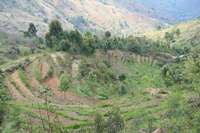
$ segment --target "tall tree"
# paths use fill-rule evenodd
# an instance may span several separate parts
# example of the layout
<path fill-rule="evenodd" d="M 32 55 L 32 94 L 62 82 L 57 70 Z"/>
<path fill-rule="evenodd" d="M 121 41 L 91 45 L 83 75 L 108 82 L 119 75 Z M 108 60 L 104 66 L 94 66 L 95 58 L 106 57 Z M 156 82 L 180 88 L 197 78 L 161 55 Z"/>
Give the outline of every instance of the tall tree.
<path fill-rule="evenodd" d="M 29 25 L 28 31 L 30 35 L 30 37 L 34 37 L 32 36 L 37 37 L 36 32 L 37 34 L 37 30 L 34 24 L 31 22 Z"/>
<path fill-rule="evenodd" d="M 84 42 L 84 53 L 88 56 L 93 54 L 95 50 L 95 47 L 90 38 L 86 38 Z"/>
<path fill-rule="evenodd" d="M 46 43 L 47 47 L 53 48 L 54 46 L 59 44 L 59 43 L 62 39 L 63 29 L 60 22 L 56 19 L 54 19 L 50 22 L 49 27 L 49 32 L 46 33 L 45 36 Z"/>
<path fill-rule="evenodd" d="M 63 29 L 60 22 L 56 19 L 54 19 L 50 22 L 49 27 L 49 32 L 51 36 L 53 36 L 58 37 L 59 35 L 63 30 Z"/>
<path fill-rule="evenodd" d="M 47 47 L 52 48 L 53 48 L 53 44 L 52 41 L 53 43 L 51 36 L 49 32 L 48 31 L 45 35 L 45 39 Z"/>

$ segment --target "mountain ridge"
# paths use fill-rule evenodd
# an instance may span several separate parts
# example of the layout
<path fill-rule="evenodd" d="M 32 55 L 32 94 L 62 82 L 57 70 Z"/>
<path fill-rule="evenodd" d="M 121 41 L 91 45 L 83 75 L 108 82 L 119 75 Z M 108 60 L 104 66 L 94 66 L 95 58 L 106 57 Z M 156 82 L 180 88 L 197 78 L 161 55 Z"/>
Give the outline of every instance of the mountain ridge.
<path fill-rule="evenodd" d="M 105 3 L 104 1 L 98 0 L 73 0 L 75 1 L 67 0 L 56 0 L 48 1 L 44 0 L 34 1 L 25 1 L 21 0 L 19 1 L 12 0 L 8 1 L 4 1 L 0 4 L 4 6 L 0 14 L 2 19 L 0 22 L 1 29 L 16 32 L 19 30 L 24 30 L 28 28 L 28 23 L 33 22 L 39 30 L 38 29 L 38 34 L 46 33 L 48 24 L 51 19 L 58 19 L 62 23 L 63 27 L 67 30 L 77 29 L 83 33 L 87 30 L 89 30 L 96 34 L 102 34 L 107 30 L 117 35 L 127 35 L 136 34 L 144 32 L 148 32 L 156 29 L 159 24 L 163 27 L 167 27 L 168 25 L 167 23 L 152 16 L 151 14 L 152 10 L 137 3 L 133 3 L 129 5 L 125 2 L 118 2 L 115 0 Z M 174 20 L 170 18 L 164 17 L 164 19 L 169 20 L 170 24 L 174 22 Z M 157 14 L 158 18 L 162 16 L 157 13 L 153 14 Z"/>

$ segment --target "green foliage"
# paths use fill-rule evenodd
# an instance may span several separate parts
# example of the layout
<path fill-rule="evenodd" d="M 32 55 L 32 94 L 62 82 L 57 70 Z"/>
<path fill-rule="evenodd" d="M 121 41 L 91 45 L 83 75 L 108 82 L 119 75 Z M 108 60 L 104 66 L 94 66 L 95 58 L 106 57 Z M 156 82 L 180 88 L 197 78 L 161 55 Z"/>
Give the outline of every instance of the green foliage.
<path fill-rule="evenodd" d="M 56 48 L 56 50 L 61 51 L 65 51 L 63 52 L 69 51 L 70 47 L 71 47 L 71 43 L 69 41 L 65 40 L 61 40 L 59 44 Z"/>
<path fill-rule="evenodd" d="M 97 78 L 96 73 L 95 75 L 93 71 L 91 71 L 88 76 L 87 78 L 87 82 L 86 80 L 88 88 L 94 93 L 96 91 L 95 88 L 97 84 L 96 76 Z"/>
<path fill-rule="evenodd" d="M 50 22 L 49 27 L 49 32 L 46 33 L 45 36 L 46 43 L 47 47 L 52 48 L 53 48 L 58 45 L 62 38 L 62 34 L 63 30 L 61 24 L 57 19 L 54 19 Z"/>
<path fill-rule="evenodd" d="M 86 31 L 84 34 L 85 37 L 91 38 L 92 37 L 92 33 L 90 31 Z"/>
<path fill-rule="evenodd" d="M 112 66 L 110 60 L 106 58 L 106 59 L 103 60 L 103 64 L 104 62 L 109 69 L 111 66 Z"/>
<path fill-rule="evenodd" d="M 26 86 L 28 89 L 32 90 L 32 88 L 30 86 L 29 82 L 27 78 L 21 70 L 18 71 L 19 75 L 19 76 L 21 80 Z"/>
<path fill-rule="evenodd" d="M 118 92 L 119 95 L 123 95 L 127 93 L 127 92 L 126 88 L 124 84 L 121 84 L 119 89 Z"/>
<path fill-rule="evenodd" d="M 177 29 L 176 31 L 176 35 L 179 36 L 181 34 L 180 29 Z"/>
<path fill-rule="evenodd" d="M 104 132 L 105 129 L 104 129 L 106 125 L 104 124 L 106 124 L 102 114 L 100 112 L 96 112 L 94 116 L 94 121 L 95 131 L 96 133 L 100 133 Z"/>
<path fill-rule="evenodd" d="M 161 26 L 159 24 L 157 27 L 157 30 L 161 30 Z"/>
<path fill-rule="evenodd" d="M 199 71 L 200 73 L 200 55 L 198 52 L 195 56 L 194 54 L 194 57 L 189 57 L 188 61 L 186 62 L 185 63 L 185 68 L 186 66 L 184 74 L 187 76 L 183 77 L 188 81 L 189 81 L 190 84 L 191 82 L 194 88 L 194 91 L 198 93 L 199 95 L 199 100 L 200 98 L 200 84 L 199 80 L 200 76 Z"/>
<path fill-rule="evenodd" d="M 165 32 L 165 36 L 164 37 L 166 40 L 168 44 L 173 41 L 174 38 L 173 34 L 171 34 L 167 32 Z"/>
<path fill-rule="evenodd" d="M 35 71 L 36 79 L 41 83 L 42 83 L 42 79 L 40 74 L 39 69 L 38 67 L 35 67 L 34 73 Z M 37 66 L 40 64 L 37 62 L 36 65 Z"/>
<path fill-rule="evenodd" d="M 197 38 L 200 32 L 200 31 L 197 31 L 194 36 L 194 38 Z"/>
<path fill-rule="evenodd" d="M 84 52 L 86 56 L 89 56 L 93 54 L 95 50 L 94 44 L 93 44 L 91 39 L 90 38 L 86 38 L 84 41 Z"/>
<path fill-rule="evenodd" d="M 30 37 L 35 36 L 36 38 L 37 34 L 36 36 L 37 30 L 34 24 L 31 22 L 29 25 L 28 31 L 30 35 Z"/>
<path fill-rule="evenodd" d="M 60 55 L 57 55 L 56 58 L 56 60 L 60 66 L 65 66 L 65 63 L 63 59 Z"/>
<path fill-rule="evenodd" d="M 146 76 L 143 76 L 140 80 L 140 81 L 145 88 L 149 86 L 150 80 L 148 77 L 149 76 L 144 75 Z"/>
<path fill-rule="evenodd" d="M 86 96 L 91 97 L 92 97 L 92 94 L 88 92 L 88 90 L 84 88 L 81 87 L 79 88 L 81 92 L 85 94 Z"/>
<path fill-rule="evenodd" d="M 60 78 L 59 84 L 60 82 L 59 86 L 59 90 L 62 91 L 66 92 L 70 87 L 70 75 L 68 75 L 62 74 Z M 66 96 L 65 94 L 65 98 L 66 100 Z"/>
<path fill-rule="evenodd" d="M 168 87 L 173 85 L 174 83 L 173 78 L 169 72 L 167 72 L 166 75 L 165 81 L 165 85 Z"/>
<path fill-rule="evenodd" d="M 79 80 L 81 80 L 82 76 L 82 74 L 81 73 L 77 73 L 76 75 L 76 79 Z"/>
<path fill-rule="evenodd" d="M 126 75 L 123 73 L 122 72 L 119 76 L 119 80 L 122 81 L 124 81 L 126 79 Z"/>
<path fill-rule="evenodd" d="M 111 33 L 108 31 L 105 32 L 105 37 L 108 38 L 111 36 Z"/>
<path fill-rule="evenodd" d="M 28 56 L 30 54 L 26 51 L 24 51 L 24 56 Z"/>
<path fill-rule="evenodd" d="M 129 36 L 127 39 L 127 47 L 128 51 L 134 52 L 137 53 L 139 48 L 138 49 L 139 43 L 138 39 L 132 36 Z"/>
<path fill-rule="evenodd" d="M 117 107 L 113 107 L 108 113 L 107 125 L 108 132 L 112 133 L 121 132 L 123 130 L 124 126 L 124 121 L 121 116 L 120 111 L 121 110 Z"/>
<path fill-rule="evenodd" d="M 5 88 L 5 83 L 4 85 L 3 79 L 4 77 L 0 75 L 0 127 L 3 122 L 7 113 L 9 112 L 7 112 L 8 108 L 7 105 L 7 101 L 10 99 L 9 96 L 8 92 Z M 1 128 L 0 130 L 1 132 Z"/>
<path fill-rule="evenodd" d="M 50 22 L 49 27 L 49 32 L 52 37 L 54 37 L 58 38 L 59 34 L 63 31 L 63 29 L 60 22 L 56 19 L 54 19 Z"/>
<path fill-rule="evenodd" d="M 95 113 L 94 118 L 95 116 L 94 121 L 94 128 L 95 132 L 99 133 L 103 132 L 114 133 L 122 132 L 122 131 L 124 127 L 124 122 L 121 116 L 120 109 L 117 107 L 113 107 L 113 108 L 109 110 L 107 116 L 109 117 L 106 119 L 104 119 L 102 115 L 98 112 Z"/>

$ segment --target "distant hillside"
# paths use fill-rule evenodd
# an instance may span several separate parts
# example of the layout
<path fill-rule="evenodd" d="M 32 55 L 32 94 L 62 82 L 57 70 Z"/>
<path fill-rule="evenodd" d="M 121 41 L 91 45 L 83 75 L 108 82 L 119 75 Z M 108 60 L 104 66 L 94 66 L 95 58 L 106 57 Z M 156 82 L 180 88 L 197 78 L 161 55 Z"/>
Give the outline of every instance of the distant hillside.
<path fill-rule="evenodd" d="M 53 0 L 49 1 L 45 0 L 34 0 L 30 1 L 18 0 L 8 0 L 10 1 L 3 0 L 0 5 L 0 18 L 1 16 L 0 25 L 1 29 L 7 32 L 14 33 L 18 32 L 20 30 L 27 30 L 28 26 L 28 23 L 33 22 L 38 30 L 38 35 L 43 35 L 47 32 L 48 28 L 48 23 L 53 19 L 58 19 L 66 30 L 77 29 L 82 32 L 89 30 L 96 34 L 102 35 L 106 31 L 108 30 L 114 34 L 119 35 L 125 35 L 136 34 L 155 30 L 158 25 L 161 25 L 162 27 L 166 27 L 170 24 L 174 24 L 175 20 L 171 18 L 152 10 L 140 4 L 136 1 L 125 0 L 125 1 L 112 0 L 108 2 L 109 1 L 101 0 Z"/>
<path fill-rule="evenodd" d="M 152 1 L 146 0 L 138 0 L 140 3 L 144 4 L 152 9 L 156 11 L 162 12 L 163 13 L 180 21 L 185 21 L 197 19 L 198 16 L 200 16 L 200 1 L 198 0 L 150 0 Z"/>

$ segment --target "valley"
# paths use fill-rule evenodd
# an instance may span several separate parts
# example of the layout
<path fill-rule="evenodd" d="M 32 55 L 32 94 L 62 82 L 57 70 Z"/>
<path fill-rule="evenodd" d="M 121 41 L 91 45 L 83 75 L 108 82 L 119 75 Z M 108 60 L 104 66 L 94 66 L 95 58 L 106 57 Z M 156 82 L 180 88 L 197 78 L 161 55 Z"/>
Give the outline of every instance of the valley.
<path fill-rule="evenodd" d="M 154 0 L 150 3 L 144 0 L 125 1 L 113 0 L 108 1 L 102 0 L 53 0 L 49 1 L 45 0 L 32 1 L 20 0 L 3 0 L 0 4 L 0 118 L 0 132 L 5 133 L 98 133 L 196 133 L 200 132 L 200 101 L 200 73 L 200 18 L 194 19 L 198 13 L 196 8 L 192 9 L 190 3 L 186 11 L 190 11 L 194 14 L 186 13 L 180 15 L 181 10 L 174 17 L 168 9 L 175 11 L 179 0 L 174 0 L 167 3 L 164 1 L 156 3 L 158 7 L 162 3 L 168 4 L 165 15 L 160 8 L 163 6 L 154 9 L 150 7 L 155 4 L 156 0 Z M 178 23 L 177 20 L 192 20 Z M 182 7 L 187 1 L 181 2 Z M 199 3 L 194 0 L 197 6 Z"/>

